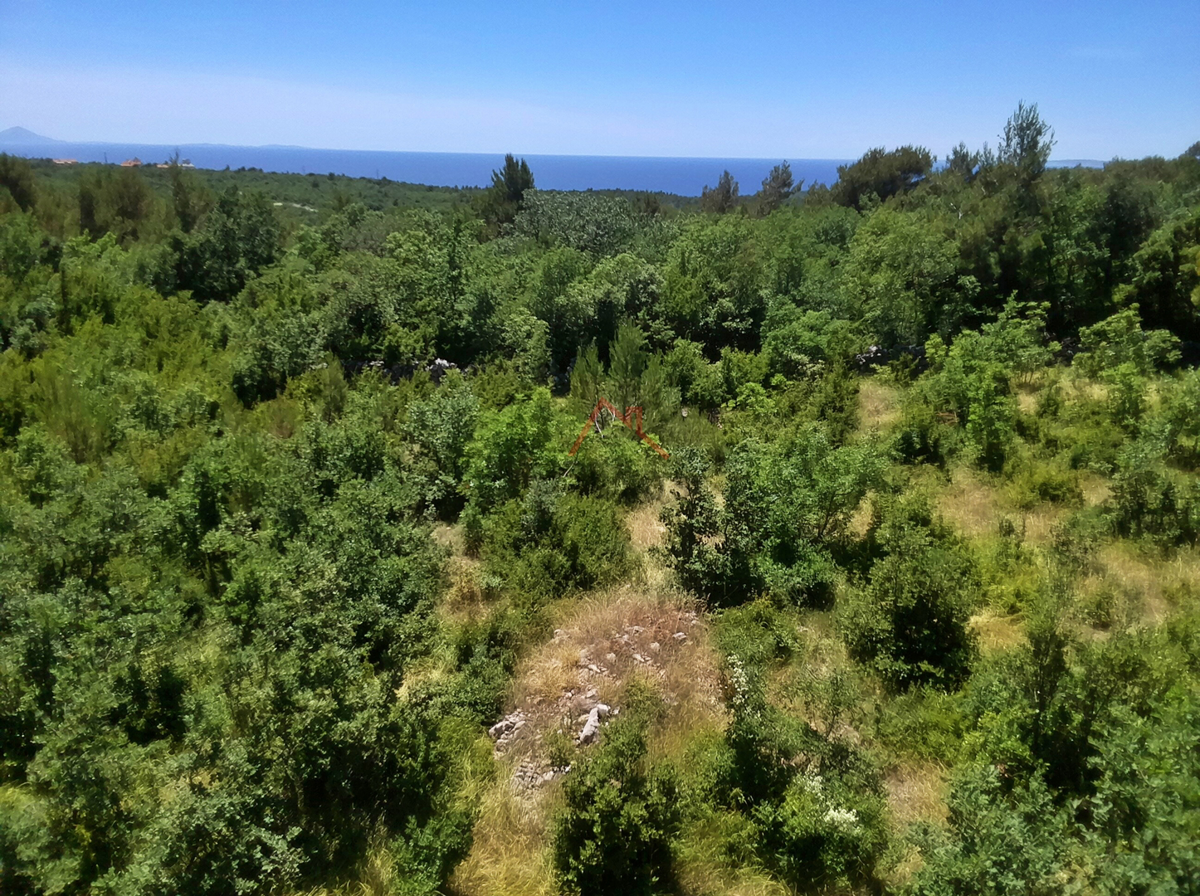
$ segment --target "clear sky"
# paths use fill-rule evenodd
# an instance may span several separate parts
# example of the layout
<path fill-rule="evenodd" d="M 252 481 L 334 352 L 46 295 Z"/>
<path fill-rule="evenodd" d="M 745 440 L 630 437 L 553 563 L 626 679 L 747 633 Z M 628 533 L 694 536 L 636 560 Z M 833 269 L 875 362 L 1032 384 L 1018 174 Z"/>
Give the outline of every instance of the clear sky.
<path fill-rule="evenodd" d="M 662 0 L 579 2 L 428 0 L 424 3 L 286 0 L 228 2 L 0 0 L 0 128 L 16 125 L 65 140 L 160 143 L 292 144 L 339 149 L 794 158 L 854 158 L 872 146 L 920 142 L 942 157 L 960 139 L 973 147 L 992 142 L 1018 100 L 1035 101 L 1058 135 L 1057 158 L 1175 156 L 1200 138 L 1200 0 L 1091 0 L 1087 2 L 1003 0 L 944 3 Z"/>

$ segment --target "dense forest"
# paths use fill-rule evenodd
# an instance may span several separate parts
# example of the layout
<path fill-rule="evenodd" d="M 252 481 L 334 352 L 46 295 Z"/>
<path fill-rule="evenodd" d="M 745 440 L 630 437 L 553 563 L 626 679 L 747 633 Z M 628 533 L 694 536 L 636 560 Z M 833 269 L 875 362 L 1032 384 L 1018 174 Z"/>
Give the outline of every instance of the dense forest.
<path fill-rule="evenodd" d="M 1197 894 L 1200 886 L 1200 370 L 1200 143 L 1175 159 L 1116 160 L 1099 169 L 1047 167 L 1055 136 L 1034 106 L 1019 105 L 993 147 L 871 149 L 830 187 L 796 184 L 785 162 L 746 195 L 726 172 L 700 198 L 540 191 L 527 164 L 510 156 L 487 190 L 457 190 L 319 176 L 0 161 L 0 892 L 7 894 L 789 894 Z M 632 408 L 666 459 L 608 412 L 588 421 L 599 399 Z"/>

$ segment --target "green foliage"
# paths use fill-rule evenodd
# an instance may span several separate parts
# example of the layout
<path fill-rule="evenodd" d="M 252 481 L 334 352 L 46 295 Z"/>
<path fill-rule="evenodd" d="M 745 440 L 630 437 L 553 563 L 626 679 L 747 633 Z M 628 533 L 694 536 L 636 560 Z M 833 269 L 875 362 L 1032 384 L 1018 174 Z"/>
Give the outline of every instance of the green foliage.
<path fill-rule="evenodd" d="M 635 568 L 629 537 L 617 506 L 602 499 L 563 493 L 556 482 L 540 480 L 533 482 L 522 499 L 509 502 L 482 522 L 482 554 L 489 572 L 520 597 L 521 604 L 536 606 L 560 595 L 618 583 Z"/>
<path fill-rule="evenodd" d="M 700 206 L 702 211 L 717 214 L 724 214 L 730 212 L 738 205 L 739 186 L 728 170 L 724 170 L 719 178 L 716 187 L 711 188 L 706 185 L 701 193 Z"/>
<path fill-rule="evenodd" d="M 1022 101 L 1007 121 L 997 151 L 998 163 L 1011 165 L 1020 170 L 1024 176 L 1031 178 L 1041 175 L 1045 170 L 1055 142 L 1053 129 L 1040 117 L 1036 103 L 1027 105 Z"/>
<path fill-rule="evenodd" d="M 933 158 L 925 147 L 906 145 L 888 152 L 884 147 L 873 148 L 851 165 L 838 167 L 838 180 L 832 190 L 833 202 L 862 210 L 869 197 L 875 197 L 875 201 L 883 201 L 912 189 L 932 170 Z"/>
<path fill-rule="evenodd" d="M 1174 363 L 1179 357 L 1178 339 L 1168 332 L 1160 330 L 1146 331 L 1142 329 L 1138 306 L 1136 304 L 1093 326 L 1081 329 L 1080 338 L 1083 351 L 1074 362 L 1086 376 L 1102 377 L 1109 371 L 1119 370 L 1126 365 L 1137 375 L 1147 376 L 1164 366 Z"/>
<path fill-rule="evenodd" d="M 668 552 L 684 586 L 719 603 L 741 602 L 763 591 L 786 603 L 823 605 L 829 602 L 837 575 L 831 552 L 844 538 L 851 514 L 882 473 L 883 457 L 872 444 L 835 448 L 820 427 L 799 429 L 769 446 L 746 440 L 728 458 L 724 506 L 719 508 L 704 479 L 704 463 L 693 453 L 681 454 L 675 478 L 686 488 L 675 507 L 663 511 L 669 538 Z"/>
<path fill-rule="evenodd" d="M 922 849 L 926 865 L 918 874 L 911 891 L 922 896 L 953 896 L 983 893 L 1007 894 L 1058 893 L 1069 880 L 1068 842 L 1063 835 L 1067 823 L 1062 810 L 1056 807 L 1045 787 L 1035 783 L 1009 790 L 996 768 L 970 768 L 955 784 L 950 801 L 949 835 L 929 829 Z"/>
<path fill-rule="evenodd" d="M 866 586 L 854 592 L 841 610 L 841 628 L 849 650 L 856 659 L 869 665 L 893 688 L 904 689 L 921 684 L 946 689 L 957 689 L 969 675 L 977 651 L 969 625 L 972 565 L 957 547 L 925 528 L 903 522 L 885 528 L 880 539 L 886 555 L 872 566 Z"/>
<path fill-rule="evenodd" d="M 440 515 L 453 515 L 461 506 L 459 487 L 465 473 L 467 448 L 474 436 L 479 416 L 479 404 L 469 384 L 456 374 L 445 379 L 441 387 L 426 399 L 411 403 L 408 408 L 408 418 L 405 431 L 417 451 L 411 475 L 423 484 L 416 486 L 421 492 L 421 498 L 429 510 Z"/>
<path fill-rule="evenodd" d="M 964 331 L 948 349 L 939 336 L 932 336 L 925 345 L 930 368 L 918 385 L 918 390 L 934 411 L 964 425 L 966 439 L 975 461 L 994 472 L 1002 468 L 1012 451 L 1016 435 L 1016 406 L 1010 389 L 1014 377 L 1027 378 L 1046 365 L 1057 346 L 1044 340 L 1047 306 L 1010 300 L 994 322 L 983 325 L 978 332 Z M 933 446 L 940 441 L 930 414 L 920 415 L 916 407 L 911 407 L 912 427 L 905 436 L 904 454 L 914 457 L 933 453 Z"/>
<path fill-rule="evenodd" d="M 1200 840 L 1200 806 L 1197 702 L 1194 690 L 1178 688 L 1165 695 L 1147 714 L 1123 708 L 1098 732 L 1101 746 L 1094 765 L 1103 772 L 1089 807 L 1096 820 L 1088 838 L 1096 853 L 1098 884 L 1109 892 L 1186 892 L 1200 875 L 1200 859 L 1196 845 Z"/>
<path fill-rule="evenodd" d="M 942 324 L 940 317 L 955 306 L 954 295 L 963 287 L 956 273 L 954 244 L 934 227 L 914 216 L 889 208 L 870 216 L 855 232 L 844 265 L 841 280 L 847 303 L 857 317 L 861 316 L 868 330 L 885 346 L 920 343 Z"/>
<path fill-rule="evenodd" d="M 0 186 L 6 190 L 20 211 L 27 212 L 33 208 L 36 200 L 34 173 L 28 161 L 20 157 L 0 153 Z"/>
<path fill-rule="evenodd" d="M 553 860 L 563 892 L 585 896 L 622 892 L 637 894 L 669 892 L 673 883 L 671 845 L 680 825 L 675 778 L 669 767 L 650 767 L 646 757 L 645 720 L 625 715 L 606 726 L 600 747 L 576 763 L 564 785 L 565 807 L 556 821 L 553 836 Z"/>
<path fill-rule="evenodd" d="M 628 248 L 643 223 L 630 202 L 623 198 L 587 193 L 572 193 L 532 190 L 523 195 L 522 207 L 513 224 L 515 233 L 551 245 L 555 244 L 600 256 L 613 256 Z"/>
<path fill-rule="evenodd" d="M 201 225 L 190 234 L 174 237 L 170 246 L 174 257 L 172 270 L 161 272 L 160 281 L 164 287 L 189 290 L 199 301 L 231 301 L 262 268 L 276 260 L 280 236 L 279 227 L 267 197 L 261 193 L 243 194 L 231 187 L 218 200 Z"/>
<path fill-rule="evenodd" d="M 474 439 L 466 448 L 467 468 L 464 484 L 470 504 L 485 513 L 503 502 L 517 498 L 533 480 L 550 478 L 565 465 L 567 445 L 557 439 L 560 428 L 548 391 L 540 388 L 527 398 L 516 402 L 500 411 L 483 413 Z"/>
<path fill-rule="evenodd" d="M 1165 465 L 1165 446 L 1157 439 L 1148 437 L 1126 444 L 1119 453 L 1112 481 L 1112 495 L 1108 507 L 1109 514 L 1118 533 L 1125 536 L 1146 537 L 1168 544 L 1194 543 L 1200 532 L 1200 497 L 1195 480 L 1181 477 Z"/>
<path fill-rule="evenodd" d="M 1197 160 L 1114 161 L 1102 169 L 1047 169 L 1053 134 L 1033 106 L 1020 105 L 995 151 L 959 146 L 936 173 L 925 150 L 873 151 L 800 201 L 782 164 L 740 215 L 729 176 L 703 198 L 535 191 L 528 166 L 510 157 L 485 192 L 326 176 L 0 160 L 0 882 L 4 893 L 250 893 L 351 886 L 367 867 L 392 870 L 367 884 L 406 893 L 439 893 L 469 845 L 480 783 L 494 765 L 484 729 L 505 711 L 518 661 L 563 596 L 614 585 L 639 572 L 625 517 L 631 504 L 657 497 L 667 465 L 606 417 L 571 459 L 566 453 L 599 396 L 644 409 L 645 426 L 673 457 L 664 553 L 685 589 L 723 607 L 707 622 L 724 664 L 727 725 L 657 731 L 635 687 L 601 741 L 567 777 L 552 855 L 565 888 L 579 892 L 784 887 L 799 891 L 1174 893 L 1196 890 L 1196 677 L 1200 662 L 1194 603 L 1200 379 L 1176 368 L 1198 337 Z M 905 810 L 907 776 L 934 762 L 954 771 L 948 824 L 925 832 L 886 818 L 882 769 Z M 457 521 L 480 575 L 446 593 L 445 558 L 459 531 L 429 520 Z M 948 485 L 945 470 L 893 466 L 874 429 L 908 462 L 971 461 L 990 472 Z M 560 769 L 580 753 L 562 738 L 542 745 Z M 882 352 L 897 360 L 869 387 L 860 375 Z M 921 870 L 901 884 L 909 841 L 921 846 Z M 679 786 L 659 759 L 683 754 Z M 934 495 L 962 538 L 932 512 Z"/>
<path fill-rule="evenodd" d="M 762 182 L 761 190 L 757 195 L 757 202 L 756 212 L 761 216 L 766 216 L 780 207 L 795 193 L 803 187 L 803 179 L 799 184 L 795 183 L 788 161 L 784 161 L 778 165 L 774 166 Z"/>
<path fill-rule="evenodd" d="M 506 154 L 503 168 L 492 172 L 492 182 L 489 188 L 481 194 L 479 205 L 481 213 L 490 226 L 497 228 L 512 223 L 523 206 L 523 200 L 526 192 L 534 190 L 534 178 L 525 159 L 518 160 L 511 154 Z"/>

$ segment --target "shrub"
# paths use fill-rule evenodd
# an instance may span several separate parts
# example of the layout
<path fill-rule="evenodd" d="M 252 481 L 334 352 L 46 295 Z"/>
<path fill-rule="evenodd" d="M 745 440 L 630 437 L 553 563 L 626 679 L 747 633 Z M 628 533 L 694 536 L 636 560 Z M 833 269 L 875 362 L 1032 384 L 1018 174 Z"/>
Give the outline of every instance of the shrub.
<path fill-rule="evenodd" d="M 882 454 L 871 442 L 836 449 L 822 427 L 808 425 L 769 445 L 749 440 L 737 446 L 728 459 L 724 507 L 719 509 L 704 479 L 705 463 L 692 452 L 678 458 L 676 477 L 687 487 L 677 506 L 663 511 L 669 534 L 669 553 L 684 585 L 709 598 L 725 603 L 741 602 L 764 590 L 786 603 L 825 605 L 831 597 L 837 571 L 829 552 L 843 540 L 849 519 L 868 490 L 879 481 L 885 463 Z"/>
<path fill-rule="evenodd" d="M 423 505 L 430 511 L 444 517 L 452 517 L 461 508 L 463 500 L 460 487 L 466 469 L 466 448 L 474 436 L 479 414 L 479 404 L 470 387 L 459 375 L 453 374 L 428 398 L 409 405 L 405 433 L 416 449 L 412 472 Z"/>
<path fill-rule="evenodd" d="M 482 553 L 489 570 L 525 599 L 534 603 L 572 591 L 589 589 L 616 582 L 633 571 L 634 561 L 629 534 L 619 509 L 610 501 L 562 492 L 559 483 L 541 480 L 532 485 L 522 500 L 509 502 L 481 523 Z"/>
<path fill-rule="evenodd" d="M 768 865 L 773 866 L 787 883 L 798 889 L 822 889 L 839 886 L 863 886 L 874 879 L 875 864 L 887 843 L 883 800 L 876 796 L 853 792 L 838 780 L 817 775 L 796 775 L 779 803 L 765 804 L 752 813 L 761 837 L 759 852 Z"/>
<path fill-rule="evenodd" d="M 968 675 L 976 652 L 974 638 L 967 625 L 970 612 L 968 598 L 973 569 L 965 557 L 953 547 L 935 542 L 926 532 L 911 528 L 896 538 L 887 555 L 873 566 L 866 587 L 854 593 L 840 614 L 842 633 L 853 657 L 875 669 L 887 683 L 898 690 L 923 684 L 948 689 L 959 687 Z"/>
<path fill-rule="evenodd" d="M 984 893 L 1000 896 L 1026 896 L 1062 892 L 1065 883 L 1067 838 L 1064 812 L 1055 805 L 1049 792 L 1036 780 L 1027 786 L 1009 787 L 996 767 L 972 767 L 955 782 L 950 799 L 949 834 L 928 829 L 921 848 L 926 863 L 913 882 L 913 896 L 973 896 Z"/>
<path fill-rule="evenodd" d="M 606 498 L 628 505 L 632 505 L 661 487 L 663 465 L 658 455 L 643 443 L 620 430 L 610 437 L 602 438 L 588 437 L 576 453 L 572 474 L 579 489 L 585 494 Z"/>
<path fill-rule="evenodd" d="M 553 835 L 553 860 L 563 891 L 580 896 L 606 896 L 615 892 L 637 896 L 670 890 L 672 879 L 671 845 L 680 825 L 675 778 L 669 768 L 650 768 L 646 756 L 645 721 L 627 715 L 609 724 L 595 753 L 578 761 L 564 784 L 565 807 L 555 823 Z"/>
<path fill-rule="evenodd" d="M 1168 545 L 1190 544 L 1195 542 L 1200 531 L 1200 485 L 1167 468 L 1164 462 L 1164 446 L 1159 442 L 1144 437 L 1128 444 L 1118 454 L 1116 469 L 1112 479 L 1112 495 L 1107 505 L 1109 516 L 1117 532 L 1123 536 L 1146 537 Z"/>

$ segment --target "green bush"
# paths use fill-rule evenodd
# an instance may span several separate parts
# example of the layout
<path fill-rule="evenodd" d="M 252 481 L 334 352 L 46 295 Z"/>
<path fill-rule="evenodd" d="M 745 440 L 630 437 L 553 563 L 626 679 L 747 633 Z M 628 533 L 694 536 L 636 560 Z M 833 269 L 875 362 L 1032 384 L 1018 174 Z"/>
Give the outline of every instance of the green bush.
<path fill-rule="evenodd" d="M 935 541 L 927 532 L 912 528 L 896 535 L 887 555 L 872 566 L 866 586 L 855 590 L 840 611 L 840 628 L 852 655 L 875 670 L 891 686 L 901 690 L 918 684 L 948 689 L 958 688 L 968 677 L 976 652 L 973 635 L 968 627 L 972 570 L 970 562 L 953 546 Z"/>
<path fill-rule="evenodd" d="M 648 894 L 670 892 L 673 886 L 672 844 L 680 825 L 676 780 L 669 767 L 650 768 L 646 756 L 645 721 L 626 715 L 607 725 L 598 749 L 576 762 L 564 784 L 565 807 L 555 822 L 553 833 L 553 861 L 563 891 L 580 896 L 606 896 L 611 893 Z"/>
<path fill-rule="evenodd" d="M 631 435 L 622 426 L 600 438 L 592 434 L 584 441 L 575 457 L 571 472 L 577 486 L 584 494 L 606 498 L 627 505 L 633 505 L 661 488 L 663 464 L 659 456 L 645 444 Z"/>
<path fill-rule="evenodd" d="M 859 887 L 875 882 L 875 866 L 887 843 L 884 799 L 872 794 L 855 793 L 837 779 L 814 775 L 796 775 L 779 802 L 760 805 L 751 813 L 760 836 L 759 854 L 768 865 L 776 869 L 782 879 L 798 890 L 824 890 L 839 887 Z"/>
<path fill-rule="evenodd" d="M 1005 782 L 999 769 L 988 767 L 970 767 L 954 784 L 949 802 L 949 833 L 927 828 L 921 845 L 924 865 L 911 886 L 915 896 L 973 896 L 984 893 L 1000 896 L 1025 896 L 1061 892 L 1072 883 L 1065 812 L 1054 803 L 1049 792 L 1037 780 L 1026 786 L 1013 787 Z"/>
<path fill-rule="evenodd" d="M 557 482 L 540 480 L 533 483 L 522 500 L 509 502 L 483 521 L 481 553 L 490 572 L 500 578 L 512 591 L 533 604 L 568 593 L 616 583 L 633 571 L 635 564 L 628 531 L 619 508 L 610 501 L 563 492 Z"/>
<path fill-rule="evenodd" d="M 788 433 L 769 445 L 750 439 L 739 444 L 726 461 L 725 505 L 719 508 L 705 480 L 706 464 L 695 452 L 681 453 L 676 460 L 676 477 L 685 487 L 676 506 L 663 511 L 669 539 L 668 552 L 684 586 L 724 605 L 741 602 L 765 591 L 786 604 L 828 605 L 837 575 L 831 552 L 843 542 L 851 516 L 869 489 L 878 483 L 885 463 L 881 452 L 870 442 L 837 448 L 823 429 L 813 424 Z"/>

